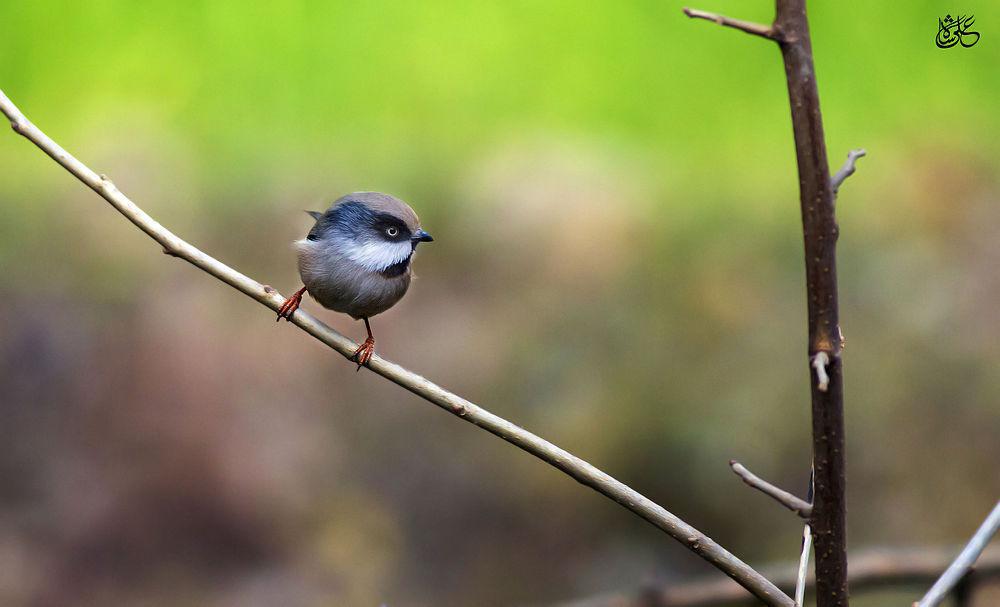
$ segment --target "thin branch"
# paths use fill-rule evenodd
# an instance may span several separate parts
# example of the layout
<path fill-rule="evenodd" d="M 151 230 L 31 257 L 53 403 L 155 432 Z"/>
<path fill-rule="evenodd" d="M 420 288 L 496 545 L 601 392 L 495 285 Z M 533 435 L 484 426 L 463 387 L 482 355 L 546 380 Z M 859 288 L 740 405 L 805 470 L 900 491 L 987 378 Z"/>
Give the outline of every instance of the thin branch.
<path fill-rule="evenodd" d="M 831 179 L 831 185 L 834 196 L 838 193 L 840 187 L 847 178 L 854 174 L 856 167 L 856 163 L 858 159 L 865 156 L 867 152 L 863 148 L 849 151 L 847 158 L 842 166 Z"/>
<path fill-rule="evenodd" d="M 792 607 L 793 601 L 769 581 L 711 539 L 659 505 L 580 458 L 408 370 L 376 355 L 367 364 L 371 370 L 422 398 L 524 450 L 612 500 L 659 528 L 729 576 L 766 604 L 778 607 Z M 115 187 L 109 179 L 99 175 L 67 152 L 30 122 L 0 90 L 0 111 L 9 118 L 14 130 L 28 139 L 85 184 L 104 198 L 131 222 L 160 244 L 166 252 L 186 261 L 273 310 L 277 310 L 285 300 L 280 294 L 217 260 L 172 233 L 146 213 Z M 349 360 L 358 344 L 356 344 L 303 310 L 299 310 L 290 321 Z"/>
<path fill-rule="evenodd" d="M 733 19 L 715 13 L 684 7 L 683 10 L 684 14 L 691 18 L 703 19 L 712 21 L 722 26 L 729 27 L 754 35 L 777 41 L 779 39 L 773 28 L 769 26 L 757 23 Z"/>
<path fill-rule="evenodd" d="M 803 607 L 805 593 L 807 582 L 809 559 L 812 547 L 812 538 L 810 526 L 806 524 L 803 529 L 803 537 L 795 588 L 793 597 L 796 607 Z"/>
<path fill-rule="evenodd" d="M 792 494 L 758 477 L 737 461 L 731 460 L 730 465 L 734 473 L 738 475 L 746 484 L 762 492 L 793 512 L 804 518 L 808 518 L 812 510 L 811 504 Z"/>
<path fill-rule="evenodd" d="M 851 555 L 850 585 L 854 594 L 895 588 L 925 587 L 933 582 L 947 565 L 955 552 L 949 549 L 932 548 L 928 549 L 875 549 Z M 561 603 L 558 607 L 755 607 L 759 604 L 739 586 L 728 579 L 717 576 L 707 578 L 649 586 L 633 592 L 587 598 Z M 1000 549 L 986 551 L 977 562 L 974 580 L 977 585 L 987 584 L 992 580 L 1000 580 Z M 784 565 L 763 568 L 762 572 L 780 587 L 791 592 L 796 582 L 797 565 L 789 561 Z M 811 592 L 815 590 L 815 575 L 810 571 L 806 581 L 807 590 Z"/>
<path fill-rule="evenodd" d="M 934 607 L 940 604 L 952 590 L 969 572 L 975 564 L 987 545 L 1000 528 L 1000 501 L 998 501 L 992 511 L 958 556 L 918 603 L 914 603 L 916 607 Z"/>
<path fill-rule="evenodd" d="M 809 561 L 813 543 L 812 538 L 811 526 L 807 522 L 803 529 L 803 539 L 802 543 L 796 584 L 794 594 L 794 600 L 797 607 L 803 607 Z M 806 501 L 811 504 L 814 498 L 815 471 L 812 465 L 807 493 Z"/>

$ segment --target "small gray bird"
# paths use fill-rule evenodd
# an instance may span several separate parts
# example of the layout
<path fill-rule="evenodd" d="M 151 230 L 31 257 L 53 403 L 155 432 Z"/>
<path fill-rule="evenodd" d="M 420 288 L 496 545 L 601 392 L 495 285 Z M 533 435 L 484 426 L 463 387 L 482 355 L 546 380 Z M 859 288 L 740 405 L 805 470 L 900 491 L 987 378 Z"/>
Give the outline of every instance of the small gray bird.
<path fill-rule="evenodd" d="M 296 242 L 299 270 L 304 286 L 282 304 L 276 320 L 289 319 L 298 307 L 305 292 L 325 307 L 364 321 L 368 337 L 352 356 L 359 368 L 372 357 L 375 342 L 368 319 L 394 306 L 407 291 L 411 280 L 411 259 L 419 243 L 433 241 L 432 237 L 422 229 L 417 215 L 406 203 L 392 196 L 376 192 L 357 192 L 341 197 L 324 213 L 306 211 L 317 221 L 306 237 Z"/>

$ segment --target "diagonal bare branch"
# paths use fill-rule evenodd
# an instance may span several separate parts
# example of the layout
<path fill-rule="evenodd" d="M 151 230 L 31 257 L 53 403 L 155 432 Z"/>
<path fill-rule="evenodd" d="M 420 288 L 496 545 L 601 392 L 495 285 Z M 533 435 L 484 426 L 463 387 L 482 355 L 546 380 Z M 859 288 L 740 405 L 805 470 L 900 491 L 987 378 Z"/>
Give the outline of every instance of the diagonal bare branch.
<path fill-rule="evenodd" d="M 954 553 L 949 549 L 929 547 L 904 549 L 881 548 L 851 553 L 850 586 L 854 594 L 930 585 L 948 564 Z M 671 583 L 654 583 L 635 590 L 562 602 L 557 607 L 759 607 L 755 599 L 730 580 L 716 576 L 688 580 L 677 580 Z M 1000 577 L 1000 548 L 985 551 L 977 562 L 974 580 L 976 585 L 995 584 Z M 780 587 L 790 589 L 796 584 L 796 565 L 789 563 L 763 569 L 763 573 Z M 810 592 L 815 592 L 815 576 L 811 573 L 807 576 L 806 585 Z"/>
<path fill-rule="evenodd" d="M 840 187 L 847 178 L 854 174 L 856 167 L 856 163 L 859 158 L 863 157 L 868 153 L 863 148 L 849 151 L 847 158 L 841 168 L 834 175 L 831 179 L 831 187 L 835 196 L 838 192 Z"/>
<path fill-rule="evenodd" d="M 526 451 L 615 502 L 659 528 L 729 576 L 766 604 L 778 607 L 793 607 L 793 601 L 772 583 L 707 536 L 643 495 L 580 458 L 412 372 L 377 355 L 368 362 L 368 368 L 418 396 Z M 280 294 L 212 257 L 174 234 L 146 213 L 127 197 L 105 176 L 96 173 L 61 147 L 30 122 L 1 90 L 0 109 L 11 122 L 12 128 L 37 146 L 78 179 L 99 194 L 131 222 L 161 245 L 166 253 L 181 258 L 271 309 L 276 311 L 285 300 Z M 349 360 L 358 345 L 301 309 L 290 321 Z"/>
<path fill-rule="evenodd" d="M 683 10 L 684 14 L 691 18 L 702 19 L 712 21 L 722 26 L 733 28 L 754 35 L 777 41 L 779 41 L 779 37 L 772 27 L 762 24 L 729 18 L 725 16 L 701 10 L 684 7 Z"/>
<path fill-rule="evenodd" d="M 991 512 L 958 556 L 918 603 L 914 603 L 915 607 L 935 607 L 941 603 L 972 569 L 981 554 L 987 545 L 1000 528 L 1000 501 L 998 501 Z"/>
<path fill-rule="evenodd" d="M 735 460 L 731 460 L 730 465 L 734 473 L 738 475 L 746 484 L 758 490 L 772 498 L 782 505 L 803 518 L 808 519 L 812 511 L 812 504 L 762 479 L 750 471 L 744 466 Z"/>

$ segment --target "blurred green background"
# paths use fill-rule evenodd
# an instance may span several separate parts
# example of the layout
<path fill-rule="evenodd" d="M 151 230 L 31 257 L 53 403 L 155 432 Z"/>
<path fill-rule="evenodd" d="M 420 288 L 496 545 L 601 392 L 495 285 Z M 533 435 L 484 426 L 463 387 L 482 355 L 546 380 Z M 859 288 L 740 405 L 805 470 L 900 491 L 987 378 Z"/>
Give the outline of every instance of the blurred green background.
<path fill-rule="evenodd" d="M 677 2 L 451 1 L 188 3 L 7 2 L 0 25 L 0 87 L 47 133 L 115 183 L 158 220 L 207 252 L 287 294 L 299 285 L 291 243 L 310 226 L 303 209 L 321 209 L 343 193 L 374 188 L 410 201 L 437 241 L 419 250 L 414 287 L 400 305 L 373 321 L 380 352 L 614 473 L 754 564 L 795 559 L 802 530 L 794 517 L 740 484 L 725 465 L 731 457 L 800 494 L 807 483 L 810 453 L 803 269 L 794 153 L 781 57 L 770 43 L 683 16 Z M 171 257 L 26 141 L 8 131 L 0 137 L 0 598 L 3 605 L 533 605 L 714 573 L 657 530 L 545 465 L 344 361 L 238 293 Z M 871 3 L 854 0 L 809 7 L 830 161 L 836 168 L 853 146 L 870 151 L 840 194 L 840 269 L 845 352 L 851 546 L 953 546 L 971 534 L 1000 494 L 1000 112 L 1000 7 L 995 3 Z M 937 17 L 948 11 L 975 13 L 982 39 L 974 48 L 936 49 Z M 772 3 L 713 0 L 698 7 L 767 23 Z M 320 317 L 357 339 L 362 324 L 320 309 Z M 894 597 L 906 605 L 922 588 Z"/>

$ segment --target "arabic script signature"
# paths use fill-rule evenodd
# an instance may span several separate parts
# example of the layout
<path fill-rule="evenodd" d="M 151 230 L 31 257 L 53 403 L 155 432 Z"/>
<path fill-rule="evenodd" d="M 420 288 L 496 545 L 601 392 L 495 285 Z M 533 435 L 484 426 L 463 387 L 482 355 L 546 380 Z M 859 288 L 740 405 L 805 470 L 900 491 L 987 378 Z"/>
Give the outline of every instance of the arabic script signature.
<path fill-rule="evenodd" d="M 960 44 L 964 47 L 968 48 L 976 44 L 980 38 L 980 33 L 968 30 L 975 22 L 974 15 L 965 16 L 961 15 L 954 17 L 947 15 L 944 19 L 939 18 L 939 27 L 935 41 L 938 48 L 949 48 L 954 46 Z"/>

